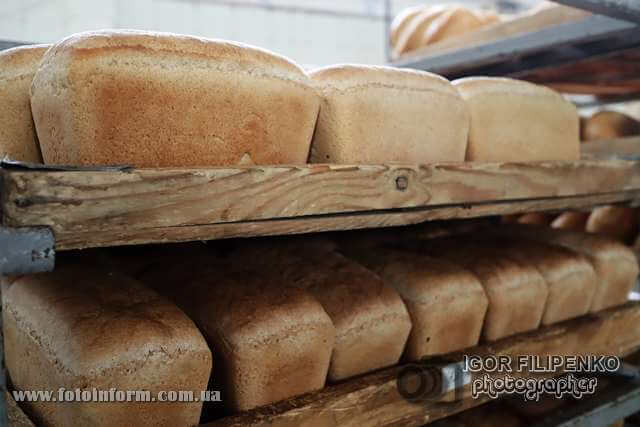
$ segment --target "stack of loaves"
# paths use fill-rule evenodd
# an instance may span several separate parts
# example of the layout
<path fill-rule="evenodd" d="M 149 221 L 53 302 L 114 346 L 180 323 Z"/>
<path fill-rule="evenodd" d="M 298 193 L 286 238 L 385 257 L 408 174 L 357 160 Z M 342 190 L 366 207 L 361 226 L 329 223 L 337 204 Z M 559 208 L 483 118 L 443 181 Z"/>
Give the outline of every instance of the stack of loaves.
<path fill-rule="evenodd" d="M 326 382 L 339 381 L 394 364 L 462 350 L 483 341 L 491 341 L 625 303 L 638 273 L 638 263 L 629 248 L 612 240 L 583 233 L 539 229 L 529 226 L 505 226 L 452 236 L 391 241 L 351 239 L 332 244 L 319 244 L 310 239 L 265 241 L 211 246 L 192 244 L 153 250 L 145 248 L 128 255 L 117 251 L 104 256 L 63 257 L 57 272 L 10 278 L 3 283 L 2 297 L 6 363 L 13 386 L 22 390 L 50 389 L 85 390 L 192 390 L 195 394 L 209 386 L 221 392 L 222 402 L 230 412 L 246 410 L 322 388 Z M 127 424 L 192 425 L 198 422 L 203 402 L 51 403 L 27 403 L 26 412 L 44 425 L 118 425 Z"/>
<path fill-rule="evenodd" d="M 17 160 L 72 165 L 128 164 L 139 167 L 191 167 L 318 162 L 327 163 L 428 163 L 450 161 L 500 161 L 577 160 L 579 151 L 578 118 L 575 108 L 552 90 L 525 82 L 499 78 L 469 78 L 451 82 L 442 77 L 422 71 L 357 65 L 335 65 L 306 73 L 292 61 L 262 49 L 232 42 L 141 31 L 100 31 L 73 35 L 49 47 L 43 46 L 16 48 L 0 53 L 0 105 L 2 125 L 0 132 L 0 154 Z"/>

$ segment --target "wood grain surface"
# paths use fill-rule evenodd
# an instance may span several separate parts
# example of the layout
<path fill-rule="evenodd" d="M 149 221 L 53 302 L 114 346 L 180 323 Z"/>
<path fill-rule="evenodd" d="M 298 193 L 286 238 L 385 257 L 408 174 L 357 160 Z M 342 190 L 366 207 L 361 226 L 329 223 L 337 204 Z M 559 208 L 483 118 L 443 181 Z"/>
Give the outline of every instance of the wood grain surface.
<path fill-rule="evenodd" d="M 587 160 L 576 162 L 510 163 L 498 164 L 462 164 L 353 166 L 319 165 L 193 169 L 143 169 L 124 172 L 50 171 L 3 170 L 2 201 L 2 221 L 5 226 L 50 226 L 55 233 L 58 249 L 222 238 L 257 235 L 302 233 L 321 231 L 411 224 L 434 219 L 463 218 L 537 210 L 575 208 L 585 205 L 628 201 L 637 198 L 640 187 L 639 162 L 619 160 L 596 161 Z"/>

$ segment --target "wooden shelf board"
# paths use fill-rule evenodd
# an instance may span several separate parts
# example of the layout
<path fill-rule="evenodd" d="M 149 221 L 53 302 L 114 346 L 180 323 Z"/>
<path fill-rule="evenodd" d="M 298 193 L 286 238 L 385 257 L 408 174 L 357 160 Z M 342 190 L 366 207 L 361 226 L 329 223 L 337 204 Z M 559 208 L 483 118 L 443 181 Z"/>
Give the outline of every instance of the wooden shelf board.
<path fill-rule="evenodd" d="M 402 225 L 437 219 L 464 218 L 538 210 L 569 209 L 604 203 L 629 202 L 640 198 L 640 162 L 624 160 L 583 160 L 574 162 L 498 163 L 457 163 L 426 165 L 366 165 L 358 166 L 324 165 L 183 169 L 143 169 L 124 171 L 64 171 L 2 170 L 2 223 L 7 227 L 48 226 L 54 231 L 57 250 L 89 247 L 298 233 Z"/>
<path fill-rule="evenodd" d="M 220 426 L 270 425 L 277 426 L 320 425 L 324 426 L 401 425 L 423 425 L 485 403 L 488 399 L 472 399 L 467 390 L 464 398 L 457 402 L 431 402 L 411 403 L 402 398 L 396 389 L 396 378 L 403 366 L 397 366 L 327 387 L 320 391 L 228 417 L 206 424 L 211 427 Z M 504 339 L 494 343 L 486 344 L 446 356 L 449 361 L 461 361 L 464 355 L 575 355 L 600 354 L 624 356 L 633 353 L 640 345 L 640 303 L 636 302 Z"/>

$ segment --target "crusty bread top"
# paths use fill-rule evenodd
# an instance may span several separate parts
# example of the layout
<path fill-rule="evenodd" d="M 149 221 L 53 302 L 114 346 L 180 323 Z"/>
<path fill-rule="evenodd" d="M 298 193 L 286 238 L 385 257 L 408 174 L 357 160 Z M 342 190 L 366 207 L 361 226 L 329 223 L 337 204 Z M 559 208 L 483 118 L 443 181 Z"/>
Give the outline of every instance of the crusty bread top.
<path fill-rule="evenodd" d="M 70 36 L 55 44 L 45 56 L 43 62 L 47 62 L 59 55 L 70 55 L 75 59 L 87 59 L 119 50 L 119 57 L 125 62 L 132 59 L 123 52 L 144 52 L 158 54 L 158 61 L 174 54 L 184 57 L 189 55 L 193 60 L 202 59 L 215 60 L 221 70 L 240 71 L 298 81 L 307 81 L 308 77 L 302 68 L 287 58 L 263 49 L 237 42 L 168 33 L 132 30 L 102 30 L 78 33 Z"/>
<path fill-rule="evenodd" d="M 5 50 L 0 52 L 0 80 L 7 80 L 27 75 L 34 74 L 44 54 L 51 45 L 43 44 L 31 45 L 21 46 Z"/>
<path fill-rule="evenodd" d="M 572 104 L 564 99 L 559 93 L 547 87 L 520 80 L 500 77 L 468 77 L 455 80 L 451 83 L 457 88 L 463 98 L 468 99 L 475 96 L 490 93 L 501 93 L 540 96 L 545 96 L 557 99 L 568 104 Z"/>
<path fill-rule="evenodd" d="M 309 74 L 314 81 L 321 85 L 323 89 L 330 89 L 342 91 L 351 89 L 377 86 L 422 91 L 436 91 L 458 97 L 457 92 L 446 78 L 433 73 L 418 70 L 397 68 L 386 66 L 376 66 L 349 64 L 338 64 L 313 70 Z"/>
<path fill-rule="evenodd" d="M 396 15 L 391 24 L 390 29 L 390 33 L 391 43 L 394 47 L 397 42 L 400 34 L 400 33 L 409 23 L 409 21 L 426 9 L 426 5 L 420 5 L 416 6 L 410 7 L 404 9 L 398 14 Z"/>
<path fill-rule="evenodd" d="M 14 318 L 18 328 L 31 337 L 60 371 L 73 375 L 107 375 L 115 370 L 135 371 L 144 360 L 155 360 L 166 363 L 186 352 L 209 353 L 206 343 L 194 324 L 182 311 L 168 300 L 134 280 L 122 275 L 90 266 L 67 265 L 57 268 L 54 272 L 12 278 L 3 288 L 3 308 Z"/>

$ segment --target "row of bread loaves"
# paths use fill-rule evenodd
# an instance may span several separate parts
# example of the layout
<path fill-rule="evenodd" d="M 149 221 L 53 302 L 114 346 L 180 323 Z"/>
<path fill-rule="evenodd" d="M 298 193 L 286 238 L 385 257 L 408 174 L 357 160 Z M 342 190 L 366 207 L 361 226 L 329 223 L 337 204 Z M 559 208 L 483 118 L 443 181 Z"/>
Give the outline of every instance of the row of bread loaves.
<path fill-rule="evenodd" d="M 16 48 L 0 53 L 0 106 L 1 114 L 0 144 L 1 154 L 23 161 L 40 161 L 39 145 L 44 163 L 89 165 L 126 164 L 143 167 L 222 166 L 262 164 L 298 164 L 308 162 L 355 163 L 474 161 L 578 160 L 578 118 L 575 107 L 550 89 L 517 80 L 494 78 L 468 78 L 452 82 L 430 73 L 415 70 L 340 64 L 307 73 L 290 60 L 265 50 L 232 42 L 161 33 L 122 30 L 79 33 L 50 46 Z"/>

